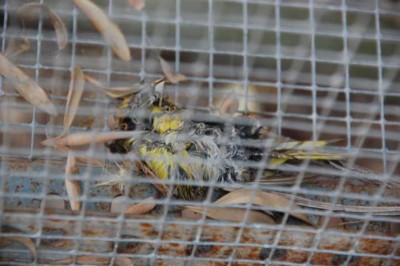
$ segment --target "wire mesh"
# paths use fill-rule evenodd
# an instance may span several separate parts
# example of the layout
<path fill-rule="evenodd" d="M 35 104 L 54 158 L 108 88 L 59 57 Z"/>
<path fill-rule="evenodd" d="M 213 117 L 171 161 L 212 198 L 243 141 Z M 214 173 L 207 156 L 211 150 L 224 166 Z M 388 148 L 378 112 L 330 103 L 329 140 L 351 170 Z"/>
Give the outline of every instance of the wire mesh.
<path fill-rule="evenodd" d="M 214 113 L 228 96 L 237 98 L 240 112 L 257 114 L 256 122 L 277 135 L 299 140 L 339 140 L 332 144 L 329 151 L 346 154 L 346 170 L 341 171 L 313 166 L 309 161 L 287 168 L 295 179 L 292 185 L 226 184 L 210 181 L 210 189 L 205 200 L 187 202 L 174 196 L 174 185 L 204 185 L 203 181 L 179 180 L 171 176 L 162 182 L 170 187 L 166 196 L 160 196 L 156 186 L 159 180 L 134 173 L 135 165 L 121 172 L 124 155 L 110 153 L 103 145 L 93 144 L 75 151 L 77 156 L 100 160 L 106 163 L 106 168 L 84 163 L 79 166 L 80 173 L 70 178 L 82 183 L 81 210 L 72 211 L 64 184 L 65 176 L 66 152 L 41 145 L 48 136 L 58 136 L 63 130 L 63 115 L 50 119 L 47 114 L 24 100 L 13 88 L 12 84 L 2 77 L 0 91 L 0 149 L 1 159 L 0 178 L 1 238 L 0 263 L 7 265 L 46 265 L 69 264 L 112 265 L 280 265 L 399 265 L 399 197 L 396 185 L 399 180 L 400 122 L 399 118 L 400 91 L 400 4 L 396 1 L 311 0 L 289 1 L 284 0 L 244 1 L 182 0 L 146 1 L 143 11 L 136 11 L 124 0 L 94 0 L 121 29 L 127 40 L 133 59 L 129 62 L 120 61 L 106 42 L 72 1 L 37 1 L 51 7 L 65 22 L 69 35 L 68 46 L 59 52 L 51 22 L 44 12 L 27 19 L 23 28 L 16 10 L 27 1 L 4 1 L 0 3 L 0 12 L 3 25 L 0 38 L 3 54 L 12 39 L 27 37 L 31 49 L 10 60 L 44 88 L 60 113 L 64 112 L 72 68 L 78 64 L 84 71 L 107 87 L 126 86 L 142 81 L 150 82 L 163 76 L 158 56 L 171 63 L 175 71 L 186 75 L 188 82 L 166 86 L 164 94 L 190 113 L 186 120 L 214 121 L 219 118 Z M 193 217 L 182 217 L 182 207 L 188 205 L 211 209 L 219 204 L 214 202 L 219 188 L 245 188 L 254 192 L 261 188 L 287 198 L 288 204 L 272 204 L 268 207 L 249 203 L 242 205 L 246 213 L 240 222 L 211 219 L 205 214 Z M 101 89 L 86 81 L 85 90 L 71 132 L 101 132 L 110 130 L 108 121 L 117 108 L 116 101 L 106 97 Z M 141 203 L 148 197 L 155 197 L 156 207 L 147 215 L 129 215 L 124 212 L 132 204 Z M 369 182 L 350 178 L 358 166 L 372 170 L 379 181 Z M 272 213 L 273 223 L 246 222 L 254 209 L 260 212 Z M 126 185 L 122 192 L 115 186 L 94 186 L 100 182 L 116 176 L 124 178 Z M 250 123 L 251 119 L 234 116 L 223 117 L 225 125 Z M 329 204 L 329 208 L 296 207 L 302 202 L 310 204 L 310 199 Z M 111 206 L 119 196 L 122 203 L 117 211 L 111 212 Z M 303 214 L 312 222 L 313 227 L 296 218 Z M 313 182 L 304 182 L 310 172 L 319 177 Z M 131 152 L 128 157 L 133 161 L 143 158 Z M 254 168 L 267 168 L 267 162 L 261 161 Z M 252 144 L 260 147 L 269 144 L 259 140 Z M 250 161 L 238 161 L 246 167 L 250 167 Z M 216 160 L 210 167 L 224 162 Z"/>

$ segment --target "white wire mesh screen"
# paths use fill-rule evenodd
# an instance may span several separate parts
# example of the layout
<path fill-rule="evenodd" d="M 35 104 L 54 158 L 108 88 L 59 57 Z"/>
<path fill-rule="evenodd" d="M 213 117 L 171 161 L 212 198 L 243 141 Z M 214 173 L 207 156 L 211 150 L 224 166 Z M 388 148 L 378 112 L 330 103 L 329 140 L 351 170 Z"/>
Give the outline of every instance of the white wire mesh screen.
<path fill-rule="evenodd" d="M 59 52 L 51 21 L 44 11 L 25 19 L 24 28 L 17 11 L 26 1 L 2 1 L 0 5 L 2 23 L 1 46 L 4 55 L 11 41 L 27 37 L 30 50 L 9 59 L 43 88 L 56 106 L 59 115 L 51 119 L 46 113 L 23 99 L 13 88 L 13 83 L 2 77 L 0 92 L 0 150 L 1 262 L 5 265 L 50 265 L 69 264 L 110 265 L 266 265 L 400 265 L 398 248 L 399 214 L 400 94 L 400 4 L 396 1 L 331 1 L 327 0 L 301 1 L 202 1 L 182 0 L 146 1 L 143 11 L 136 11 L 124 0 L 104 0 L 94 1 L 120 28 L 128 42 L 132 58 L 128 63 L 120 60 L 73 1 L 39 1 L 54 10 L 65 23 L 69 34 L 67 47 Z M 163 95 L 190 114 L 184 119 L 209 122 L 222 121 L 226 127 L 257 121 L 258 125 L 266 126 L 274 140 L 281 136 L 299 140 L 335 140 L 328 149 L 330 153 L 346 154 L 345 170 L 312 165 L 310 160 L 282 169 L 290 172 L 291 185 L 271 181 L 264 186 L 258 183 L 262 177 L 258 174 L 255 182 L 225 184 L 230 190 L 244 188 L 254 192 L 250 198 L 255 199 L 257 190 L 267 191 L 280 199 L 264 205 L 240 202 L 234 206 L 246 212 L 239 221 L 208 217 L 223 185 L 212 180 L 205 200 L 187 201 L 174 195 L 174 185 L 202 185 L 189 180 L 176 180 L 172 174 L 163 182 L 169 186 L 167 195 L 161 195 L 157 189 L 157 179 L 136 171 L 135 160 L 144 160 L 137 154 L 111 154 L 103 143 L 76 148 L 76 156 L 100 160 L 106 164 L 102 167 L 88 162 L 79 164 L 80 174 L 73 174 L 72 181 L 81 182 L 80 209 L 72 212 L 65 184 L 67 151 L 41 145 L 43 140 L 63 132 L 63 117 L 72 68 L 77 65 L 88 75 L 106 87 L 129 86 L 142 80 L 147 84 L 163 76 L 158 55 L 171 64 L 174 70 L 185 75 L 188 80 L 178 85 L 167 85 Z M 77 116 L 69 133 L 110 131 L 109 120 L 118 109 L 118 100 L 108 98 L 102 89 L 87 81 Z M 240 115 L 216 116 L 223 100 L 230 97 L 238 99 Z M 148 213 L 140 216 L 123 213 L 133 204 L 140 204 L 151 196 L 157 205 Z M 188 205 L 206 209 L 205 214 L 186 217 L 181 209 Z M 260 223 L 248 222 L 254 212 L 268 214 L 272 222 Z M 268 168 L 266 157 L 257 164 L 244 160 L 236 164 L 257 169 Z M 124 190 L 115 185 L 95 186 L 116 177 L 124 177 Z M 116 197 L 121 197 L 122 207 L 111 210 Z M 271 139 L 255 141 L 252 145 L 263 146 Z M 352 170 L 368 168 L 375 174 Z M 364 181 L 365 175 L 380 180 Z M 128 159 L 132 162 L 129 168 L 122 164 Z M 210 169 L 222 162 L 210 162 Z M 315 179 L 307 183 L 310 172 Z M 165 158 L 158 158 L 159 162 L 166 163 Z M 224 131 L 225 141 L 230 133 Z"/>

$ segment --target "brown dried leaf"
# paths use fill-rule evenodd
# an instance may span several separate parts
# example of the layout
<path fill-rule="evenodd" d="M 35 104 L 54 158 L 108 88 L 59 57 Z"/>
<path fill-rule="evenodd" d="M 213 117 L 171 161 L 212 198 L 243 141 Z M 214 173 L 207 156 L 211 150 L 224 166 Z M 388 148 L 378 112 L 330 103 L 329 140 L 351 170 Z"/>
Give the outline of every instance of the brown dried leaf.
<path fill-rule="evenodd" d="M 66 27 L 63 21 L 59 15 L 53 10 L 51 8 L 44 4 L 36 3 L 27 3 L 23 5 L 18 9 L 18 14 L 20 15 L 22 19 L 26 14 L 30 14 L 34 8 L 39 8 L 43 9 L 47 12 L 48 12 L 51 22 L 55 30 L 56 34 L 57 42 L 59 50 L 63 49 L 67 46 L 68 42 L 68 32 Z"/>
<path fill-rule="evenodd" d="M 74 66 L 71 76 L 69 91 L 68 93 L 66 107 L 64 115 L 64 132 L 60 135 L 64 135 L 69 129 L 75 117 L 80 103 L 84 88 L 84 79 L 83 72 L 79 66 Z"/>
<path fill-rule="evenodd" d="M 174 72 L 168 62 L 166 61 L 161 57 L 159 57 L 161 65 L 162 70 L 164 74 L 170 83 L 171 82 L 172 84 L 176 84 L 180 82 L 185 81 L 187 80 L 186 76 L 180 73 Z"/>
<path fill-rule="evenodd" d="M 235 190 L 225 195 L 216 201 L 216 203 L 223 204 L 230 204 L 228 205 L 237 204 L 247 204 L 249 203 L 261 206 L 273 208 L 277 208 L 282 209 L 290 207 L 291 210 L 297 210 L 302 209 L 296 203 L 292 202 L 285 197 L 279 194 L 262 191 L 256 191 L 248 189 L 238 189 L 240 190 Z M 290 213 L 290 215 L 307 223 L 313 226 L 313 223 L 308 219 L 306 215 L 299 213 Z"/>
<path fill-rule="evenodd" d="M 47 96 L 46 92 L 21 70 L 12 63 L 4 56 L 0 53 L 0 72 L 14 87 L 23 98 L 32 104 L 46 112 L 51 115 L 56 116 L 57 112 L 55 107 Z"/>
<path fill-rule="evenodd" d="M 127 0 L 130 5 L 137 11 L 141 11 L 145 7 L 145 3 L 144 0 Z"/>
<path fill-rule="evenodd" d="M 22 237 L 16 236 L 13 237 L 1 237 L 0 240 L 0 244 L 3 245 L 11 244 L 15 242 L 17 242 L 21 244 L 27 248 L 31 253 L 34 259 L 35 258 L 37 257 L 37 252 L 36 247 L 34 243 L 31 238 Z"/>
<path fill-rule="evenodd" d="M 139 85 L 141 84 L 138 84 L 131 87 L 115 87 L 106 89 L 106 95 L 112 98 L 120 98 L 139 92 L 142 88 L 143 87 Z"/>
<path fill-rule="evenodd" d="M 136 204 L 130 204 L 125 207 L 125 214 L 144 214 L 149 212 L 154 209 L 156 205 L 153 197 L 148 197 L 150 198 L 145 199 L 141 202 Z M 122 196 L 114 198 L 111 204 L 111 212 L 116 213 L 121 213 L 122 209 L 124 203 L 122 203 L 128 199 L 124 196 Z"/>
<path fill-rule="evenodd" d="M 84 77 L 85 81 L 86 81 L 90 83 L 95 86 L 102 88 L 104 88 L 103 84 L 95 78 L 87 74 L 84 74 Z"/>
<path fill-rule="evenodd" d="M 185 206 L 185 208 L 198 213 L 202 214 L 206 212 L 206 216 L 213 219 L 220 220 L 236 222 L 243 222 L 246 213 L 246 209 L 237 208 L 231 207 L 213 207 L 191 206 Z M 246 223 L 259 223 L 276 224 L 266 213 L 255 211 L 249 210 L 247 216 Z"/>
<path fill-rule="evenodd" d="M 153 197 L 148 197 L 150 198 L 145 199 L 141 202 L 137 204 L 133 204 L 126 207 L 125 214 L 144 214 L 149 212 L 155 208 L 156 204 Z"/>
<path fill-rule="evenodd" d="M 184 209 L 183 211 L 182 209 L 181 216 L 182 218 L 187 219 L 194 220 L 198 220 L 202 218 L 202 214 L 188 209 Z"/>
<path fill-rule="evenodd" d="M 79 198 L 82 194 L 81 182 L 74 180 L 70 179 L 71 174 L 79 174 L 79 169 L 76 164 L 76 160 L 71 150 L 68 154 L 68 155 L 65 172 L 66 172 L 65 185 L 68 197 L 70 202 L 71 208 L 73 210 L 80 210 L 80 205 Z"/>
<path fill-rule="evenodd" d="M 230 115 L 234 114 L 238 111 L 239 107 L 239 101 L 237 97 L 236 98 L 235 93 L 231 93 L 233 94 L 226 98 L 219 104 L 219 106 L 218 110 L 220 115 Z"/>
<path fill-rule="evenodd" d="M 143 134 L 143 131 L 114 131 L 110 132 L 91 132 L 77 133 L 69 135 L 63 137 L 59 137 L 48 139 L 42 142 L 42 145 L 49 146 L 56 146 L 54 147 L 63 146 L 65 147 L 70 146 L 81 146 L 98 143 L 103 143 L 126 138 L 134 138 L 135 136 L 139 136 Z"/>
<path fill-rule="evenodd" d="M 131 56 L 128 44 L 123 34 L 118 26 L 108 18 L 104 11 L 91 1 L 89 0 L 74 0 L 74 2 L 87 17 L 95 28 L 101 33 L 106 41 L 112 48 L 114 52 L 121 60 L 126 61 L 131 61 Z"/>

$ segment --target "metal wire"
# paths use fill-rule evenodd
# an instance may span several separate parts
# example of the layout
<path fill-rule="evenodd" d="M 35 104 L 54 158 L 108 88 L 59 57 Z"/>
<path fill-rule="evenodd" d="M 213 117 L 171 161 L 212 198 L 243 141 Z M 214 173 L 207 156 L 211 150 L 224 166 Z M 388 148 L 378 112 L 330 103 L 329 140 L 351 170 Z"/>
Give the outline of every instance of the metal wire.
<path fill-rule="evenodd" d="M 57 51 L 54 33 L 42 14 L 22 31 L 16 11 L 25 1 L 0 1 L 3 25 L 0 37 L 3 52 L 11 38 L 27 37 L 33 47 L 25 54 L 12 60 L 47 91 L 62 113 L 68 88 L 70 72 L 75 65 L 80 65 L 86 74 L 93 75 L 107 86 L 131 84 L 133 80 L 154 80 L 162 75 L 156 54 L 160 53 L 172 63 L 174 70 L 187 75 L 188 83 L 172 87 L 172 97 L 188 109 L 214 110 L 221 98 L 234 91 L 244 111 L 260 114 L 259 122 L 278 134 L 301 140 L 344 139 L 343 145 L 333 145 L 332 150 L 349 154 L 348 171 L 340 172 L 310 167 L 309 163 L 288 169 L 295 172 L 298 179 L 293 186 L 276 186 L 272 191 L 291 195 L 288 207 L 258 208 L 262 211 L 277 211 L 283 213 L 278 224 L 252 224 L 245 221 L 252 209 L 257 207 L 250 204 L 245 205 L 246 213 L 243 222 L 227 222 L 208 219 L 204 213 L 199 220 L 176 220 L 176 208 L 188 203 L 174 198 L 171 186 L 167 197 L 157 199 L 157 216 L 132 217 L 123 213 L 129 204 L 141 202 L 142 198 L 151 193 L 146 186 L 158 182 L 148 178 L 128 175 L 129 185 L 135 189 L 123 193 L 126 199 L 119 214 L 108 215 L 114 194 L 105 188 L 92 188 L 95 182 L 110 175 L 103 169 L 93 166 L 81 166 L 84 172 L 72 178 L 83 180 L 82 209 L 77 213 L 69 213 L 68 198 L 63 187 L 65 154 L 40 145 L 48 131 L 47 121 L 39 109 L 21 100 L 8 82 L 0 76 L 0 154 L 1 158 L 0 181 L 1 238 L 10 239 L 21 237 L 32 238 L 40 256 L 29 262 L 30 254 L 22 245 L 3 245 L 0 258 L 16 258 L 14 265 L 38 264 L 49 265 L 48 258 L 72 258 L 71 265 L 81 264 L 82 256 L 108 258 L 102 265 L 116 265 L 123 255 L 132 258 L 136 265 L 249 265 L 253 264 L 280 265 L 313 265 L 324 253 L 332 257 L 331 264 L 341 265 L 386 259 L 385 265 L 399 265 L 399 245 L 399 215 L 387 216 L 364 213 L 307 208 L 295 209 L 295 199 L 305 195 L 336 205 L 400 206 L 399 193 L 391 191 L 390 182 L 400 178 L 399 150 L 400 144 L 399 130 L 400 78 L 400 6 L 396 1 L 310 0 L 295 1 L 279 0 L 253 0 L 193 1 L 189 0 L 147 1 L 144 11 L 136 12 L 123 0 L 108 0 L 96 1 L 126 35 L 133 55 L 133 62 L 125 63 L 117 59 L 110 48 L 71 1 L 37 1 L 50 6 L 66 21 L 70 35 L 67 51 Z M 85 131 L 84 120 L 93 117 L 101 122 L 92 124 L 93 129 L 108 130 L 107 120 L 116 105 L 89 85 L 80 106 L 78 121 L 71 131 Z M 350 169 L 358 165 L 370 168 L 383 180 L 373 192 L 348 183 L 352 173 Z M 317 173 L 344 177 L 334 186 L 302 186 L 306 170 Z M 79 150 L 76 154 L 98 159 L 118 160 L 118 156 L 109 156 L 103 148 L 93 145 L 87 150 Z M 306 214 L 318 222 L 319 228 L 292 226 L 292 213 Z M 47 211 L 46 204 L 52 200 L 56 193 L 68 210 Z M 385 253 L 365 251 L 366 240 L 375 241 L 389 250 Z M 344 249 L 329 248 L 326 244 L 329 238 L 346 240 Z M 204 202 L 194 202 L 189 205 L 209 208 L 218 206 L 211 198 L 211 191 Z M 170 179 L 165 184 L 201 185 L 201 182 Z M 229 188 L 246 188 L 256 192 L 258 184 L 243 185 L 229 184 Z M 213 119 L 209 115 L 193 112 L 191 119 Z M 62 132 L 62 121 L 55 119 L 53 132 Z M 301 260 L 290 260 L 287 255 L 297 253 Z M 339 218 L 343 223 L 342 227 L 331 227 Z M 223 186 L 215 182 L 210 184 L 213 190 Z M 134 246 L 127 254 L 122 252 L 127 245 Z M 247 166 L 251 162 L 237 162 Z"/>

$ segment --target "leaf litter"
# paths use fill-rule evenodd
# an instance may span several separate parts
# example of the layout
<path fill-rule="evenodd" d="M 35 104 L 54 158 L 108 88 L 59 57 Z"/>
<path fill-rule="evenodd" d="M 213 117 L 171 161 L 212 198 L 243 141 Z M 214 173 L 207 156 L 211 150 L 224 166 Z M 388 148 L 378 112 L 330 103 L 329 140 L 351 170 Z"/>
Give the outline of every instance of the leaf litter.
<path fill-rule="evenodd" d="M 13 86 L 18 93 L 27 101 L 40 109 L 53 116 L 57 115 L 56 109 L 54 105 L 50 100 L 46 92 L 33 80 L 19 68 L 7 59 L 4 55 L 0 54 L 0 74 L 4 76 Z"/>
<path fill-rule="evenodd" d="M 68 32 L 65 24 L 59 15 L 52 9 L 48 6 L 44 4 L 38 3 L 26 3 L 19 8 L 17 12 L 21 18 L 24 24 L 24 16 L 25 16 L 32 13 L 32 9 L 39 8 L 44 10 L 48 13 L 56 34 L 57 42 L 59 50 L 63 50 L 68 44 Z"/>
<path fill-rule="evenodd" d="M 90 0 L 73 0 L 75 4 L 86 16 L 95 28 L 101 33 L 105 40 L 112 48 L 114 52 L 121 60 L 126 61 L 131 61 L 131 55 L 129 47 L 124 35 L 118 26 L 107 16 L 103 10 Z"/>

